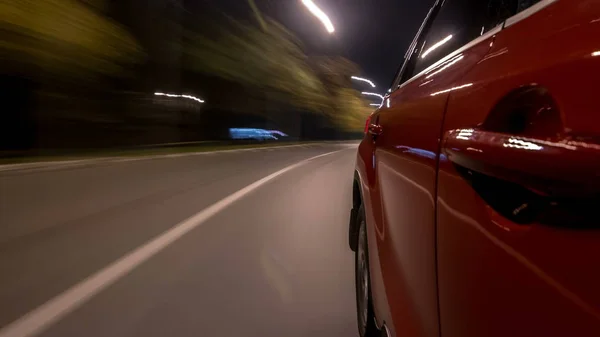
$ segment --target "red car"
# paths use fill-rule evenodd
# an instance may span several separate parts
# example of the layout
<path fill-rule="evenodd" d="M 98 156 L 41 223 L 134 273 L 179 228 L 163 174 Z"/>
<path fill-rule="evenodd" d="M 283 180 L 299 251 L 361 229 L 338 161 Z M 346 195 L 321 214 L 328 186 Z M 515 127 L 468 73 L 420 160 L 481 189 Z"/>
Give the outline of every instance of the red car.
<path fill-rule="evenodd" d="M 360 336 L 422 336 L 433 337 L 600 336 L 600 216 L 595 208 L 600 206 L 600 0 L 447 0 L 436 2 L 423 22 L 381 107 L 370 116 L 357 156 L 349 234 L 350 247 L 356 252 L 356 290 Z"/>

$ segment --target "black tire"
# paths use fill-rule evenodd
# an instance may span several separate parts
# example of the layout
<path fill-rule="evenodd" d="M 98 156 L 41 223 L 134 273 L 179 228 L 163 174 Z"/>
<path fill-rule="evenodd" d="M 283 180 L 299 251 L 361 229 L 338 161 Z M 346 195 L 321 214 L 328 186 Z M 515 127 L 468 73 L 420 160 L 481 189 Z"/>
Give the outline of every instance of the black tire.
<path fill-rule="evenodd" d="M 349 230 L 349 245 L 350 249 L 354 252 L 356 252 L 358 243 L 358 223 L 357 216 L 359 209 L 355 208 L 352 208 L 350 213 Z"/>
<path fill-rule="evenodd" d="M 372 304 L 372 300 L 369 269 L 368 249 L 367 234 L 364 209 L 361 204 L 358 212 L 357 221 L 358 230 L 357 249 L 355 253 L 355 281 L 356 301 L 358 328 L 360 337 L 373 337 L 382 336 L 376 326 L 374 313 Z"/>

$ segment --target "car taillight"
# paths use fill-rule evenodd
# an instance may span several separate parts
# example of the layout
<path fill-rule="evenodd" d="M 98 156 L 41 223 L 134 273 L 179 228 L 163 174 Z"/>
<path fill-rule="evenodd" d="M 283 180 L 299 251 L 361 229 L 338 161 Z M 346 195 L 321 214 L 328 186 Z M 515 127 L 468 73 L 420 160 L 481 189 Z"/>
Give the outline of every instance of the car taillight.
<path fill-rule="evenodd" d="M 364 132 L 366 134 L 368 132 L 371 119 L 372 116 L 370 114 L 366 120 Z"/>

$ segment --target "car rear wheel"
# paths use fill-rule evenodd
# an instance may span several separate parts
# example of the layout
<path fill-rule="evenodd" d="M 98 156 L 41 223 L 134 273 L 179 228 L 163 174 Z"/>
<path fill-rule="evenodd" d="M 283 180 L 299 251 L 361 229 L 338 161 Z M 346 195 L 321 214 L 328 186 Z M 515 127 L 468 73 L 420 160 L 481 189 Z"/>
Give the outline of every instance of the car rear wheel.
<path fill-rule="evenodd" d="M 371 295 L 370 284 L 367 236 L 365 218 L 363 205 L 361 205 L 357 219 L 358 225 L 358 244 L 355 256 L 355 277 L 356 297 L 357 317 L 359 333 L 360 337 L 369 337 L 380 336 L 380 333 L 376 327 Z"/>

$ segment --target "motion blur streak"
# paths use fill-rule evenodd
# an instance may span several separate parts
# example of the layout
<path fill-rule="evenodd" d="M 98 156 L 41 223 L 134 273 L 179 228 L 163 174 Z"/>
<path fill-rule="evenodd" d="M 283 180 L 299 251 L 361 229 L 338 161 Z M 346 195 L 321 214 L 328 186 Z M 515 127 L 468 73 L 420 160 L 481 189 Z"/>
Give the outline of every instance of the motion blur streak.
<path fill-rule="evenodd" d="M 331 38 L 301 1 L 277 2 L 269 5 L 267 0 L 234 1 L 134 0 L 6 0 L 0 2 L 0 19 L 2 23 L 0 75 L 4 110 L 9 111 L 0 125 L 0 161 L 32 161 L 31 157 L 76 156 L 107 151 L 129 151 L 192 142 L 211 142 L 211 146 L 232 145 L 228 129 L 233 127 L 281 130 L 290 137 L 285 140 L 320 140 L 353 139 L 360 136 L 365 119 L 371 111 L 370 102 L 355 88 L 350 76 L 368 73 L 346 53 L 340 54 L 341 45 L 327 51 L 310 43 L 300 27 L 311 26 L 317 36 Z M 332 30 L 331 21 L 318 10 L 316 15 Z M 344 6 L 331 6 L 332 11 L 347 11 Z M 353 41 L 348 38 L 340 43 L 349 44 Z M 305 5 L 315 10 L 314 2 Z"/>
<path fill-rule="evenodd" d="M 389 68 L 397 68 L 398 55 L 415 24 L 383 16 L 400 33 L 388 60 L 373 62 L 375 46 L 384 23 L 373 19 L 381 10 L 376 6 L 319 0 L 287 1 L 259 0 L 4 0 L 0 2 L 0 80 L 3 106 L 0 132 L 0 337 L 40 333 L 40 337 L 111 337 L 281 336 L 291 337 L 350 336 L 356 331 L 351 261 L 343 233 L 347 226 L 356 140 L 362 139 L 365 122 L 379 99 L 360 94 L 387 80 Z M 274 179 L 194 228 L 187 219 L 215 205 L 267 176 Z M 153 250 L 184 232 L 188 234 L 166 249 Z M 126 264 L 112 264 L 129 255 Z M 271 175 L 292 166 L 284 175 Z"/>
<path fill-rule="evenodd" d="M 279 139 L 275 136 L 285 137 L 288 135 L 278 130 L 269 130 L 253 128 L 230 128 L 229 132 L 232 139 L 252 139 L 261 141 L 271 139 Z"/>
<path fill-rule="evenodd" d="M 196 97 L 189 95 L 185 95 L 171 94 L 156 92 L 155 95 L 158 96 L 165 96 L 169 97 L 182 98 L 180 97 L 191 99 L 201 103 L 204 103 L 204 100 L 202 100 Z"/>
<path fill-rule="evenodd" d="M 355 76 L 350 77 L 355 80 L 365 82 L 369 84 L 374 88 L 377 86 L 370 80 L 363 78 L 362 78 Z"/>
<path fill-rule="evenodd" d="M 328 16 L 311 0 L 302 0 L 303 4 L 308 8 L 310 12 L 318 18 L 323 24 L 329 33 L 333 33 L 335 30 L 333 25 Z"/>
<path fill-rule="evenodd" d="M 376 96 L 382 99 L 384 99 L 384 96 L 380 94 L 368 92 L 362 92 L 363 95 L 372 96 Z"/>

